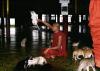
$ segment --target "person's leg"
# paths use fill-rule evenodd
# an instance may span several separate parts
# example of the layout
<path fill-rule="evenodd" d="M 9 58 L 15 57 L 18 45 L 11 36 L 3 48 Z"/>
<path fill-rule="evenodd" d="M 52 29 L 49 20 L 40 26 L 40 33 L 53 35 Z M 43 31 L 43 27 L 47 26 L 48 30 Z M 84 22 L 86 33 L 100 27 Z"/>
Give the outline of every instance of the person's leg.
<path fill-rule="evenodd" d="M 45 54 L 47 58 L 51 58 L 54 59 L 57 54 L 58 53 L 54 50 L 48 50 L 47 54 Z"/>
<path fill-rule="evenodd" d="M 45 58 L 50 58 L 54 59 L 55 57 L 59 55 L 59 52 L 55 50 L 50 49 L 52 50 L 48 50 L 48 52 L 46 54 L 42 53 Z M 45 49 L 41 51 L 43 52 L 47 49 L 45 48 Z"/>

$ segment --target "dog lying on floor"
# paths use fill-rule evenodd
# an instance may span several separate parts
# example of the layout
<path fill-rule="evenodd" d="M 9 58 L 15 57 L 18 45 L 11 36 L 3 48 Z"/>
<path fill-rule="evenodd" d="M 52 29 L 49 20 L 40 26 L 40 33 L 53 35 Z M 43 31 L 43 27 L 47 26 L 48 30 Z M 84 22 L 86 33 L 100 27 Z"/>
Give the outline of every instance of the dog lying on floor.
<path fill-rule="evenodd" d="M 90 67 L 91 67 L 93 71 L 96 71 L 95 66 L 94 58 L 84 58 L 86 59 L 82 59 L 79 64 L 78 69 L 77 71 L 90 71 Z"/>

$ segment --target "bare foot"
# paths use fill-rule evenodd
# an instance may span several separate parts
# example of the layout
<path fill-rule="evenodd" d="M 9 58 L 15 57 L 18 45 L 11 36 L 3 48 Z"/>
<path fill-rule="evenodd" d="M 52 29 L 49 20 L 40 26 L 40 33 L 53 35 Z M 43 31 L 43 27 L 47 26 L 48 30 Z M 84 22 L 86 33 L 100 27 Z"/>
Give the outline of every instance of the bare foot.
<path fill-rule="evenodd" d="M 51 58 L 54 59 L 55 59 L 55 56 L 52 55 Z"/>

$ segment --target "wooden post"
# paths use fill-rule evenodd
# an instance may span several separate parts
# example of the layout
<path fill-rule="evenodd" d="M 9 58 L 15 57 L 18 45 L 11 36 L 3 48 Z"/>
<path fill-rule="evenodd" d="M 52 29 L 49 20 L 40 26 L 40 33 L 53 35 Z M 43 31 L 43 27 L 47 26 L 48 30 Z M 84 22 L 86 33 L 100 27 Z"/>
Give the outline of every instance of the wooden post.
<path fill-rule="evenodd" d="M 9 47 L 10 41 L 10 23 L 9 10 L 9 0 L 6 0 L 6 14 L 7 12 L 6 19 L 6 33 L 7 43 L 7 47 Z"/>
<path fill-rule="evenodd" d="M 1 20 L 1 28 L 2 32 L 1 41 L 1 47 L 3 47 L 4 49 L 5 42 L 4 38 L 5 34 L 4 36 L 5 31 L 4 26 L 4 6 L 5 8 L 4 4 L 4 0 L 2 0 L 2 7 Z"/>
<path fill-rule="evenodd" d="M 67 15 L 63 15 L 63 25 L 64 23 L 63 27 L 64 25 L 64 30 L 63 30 L 65 34 L 66 38 L 66 51 L 68 56 L 68 46 L 67 48 L 68 44 L 68 16 Z"/>

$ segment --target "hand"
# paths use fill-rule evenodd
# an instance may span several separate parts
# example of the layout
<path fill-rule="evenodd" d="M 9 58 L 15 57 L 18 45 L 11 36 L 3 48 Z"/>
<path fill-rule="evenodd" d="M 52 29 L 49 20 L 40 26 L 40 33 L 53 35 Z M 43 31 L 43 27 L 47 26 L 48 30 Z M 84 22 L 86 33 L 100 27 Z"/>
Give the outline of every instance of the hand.
<path fill-rule="evenodd" d="M 45 21 L 43 21 L 40 19 L 39 19 L 36 21 L 43 23 L 43 24 L 47 23 L 45 19 Z"/>
<path fill-rule="evenodd" d="M 44 53 L 45 54 L 47 54 L 48 50 L 50 50 L 50 48 L 49 48 L 45 50 Z"/>
<path fill-rule="evenodd" d="M 44 22 L 40 19 L 36 20 L 39 22 Z"/>

